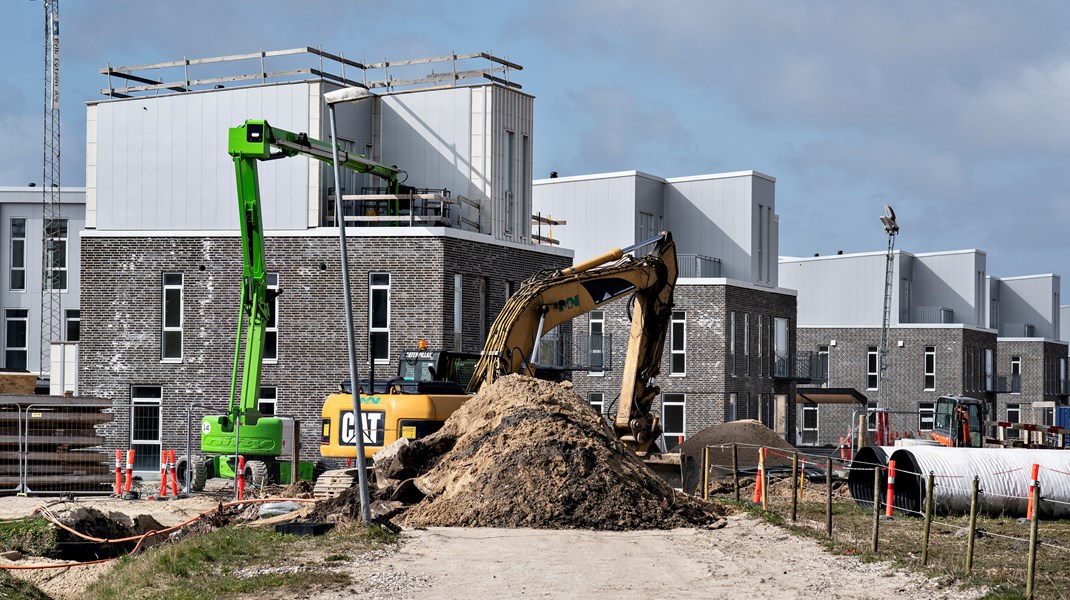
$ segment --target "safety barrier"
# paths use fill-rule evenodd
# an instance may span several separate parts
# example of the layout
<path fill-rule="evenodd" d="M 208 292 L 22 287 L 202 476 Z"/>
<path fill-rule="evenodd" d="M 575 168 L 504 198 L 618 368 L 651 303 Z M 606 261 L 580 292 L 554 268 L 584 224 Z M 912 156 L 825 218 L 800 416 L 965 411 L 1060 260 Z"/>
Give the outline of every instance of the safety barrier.
<path fill-rule="evenodd" d="M 111 407 L 111 401 L 95 401 L 71 402 L 61 397 L 30 404 L 23 408 L 21 436 L 22 468 L 22 492 L 28 494 L 54 495 L 73 494 L 111 494 L 111 467 L 107 451 L 102 448 L 103 438 L 97 433 L 96 426 L 110 422 L 112 417 L 101 409 Z"/>
<path fill-rule="evenodd" d="M 0 400 L 0 492 L 21 492 L 23 488 L 22 455 L 22 408 L 16 401 Z"/>

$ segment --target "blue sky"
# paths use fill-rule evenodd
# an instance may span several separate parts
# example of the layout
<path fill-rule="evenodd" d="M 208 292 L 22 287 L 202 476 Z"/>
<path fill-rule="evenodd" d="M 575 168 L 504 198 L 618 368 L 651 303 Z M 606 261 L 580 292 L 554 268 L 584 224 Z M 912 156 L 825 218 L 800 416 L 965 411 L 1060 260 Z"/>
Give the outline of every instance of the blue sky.
<path fill-rule="evenodd" d="M 1070 37 L 1063 31 L 1070 20 L 1070 3 L 1051 1 L 998 2 L 985 0 L 907 1 L 593 1 L 487 2 L 275 0 L 238 1 L 61 0 L 63 184 L 84 185 L 85 101 L 97 99 L 106 83 L 98 68 L 311 45 L 368 62 L 481 51 L 494 52 L 526 67 L 513 77 L 535 96 L 534 175 L 541 178 L 556 169 L 562 176 L 635 169 L 666 177 L 751 169 L 776 176 L 781 255 L 884 250 L 885 237 L 878 219 L 886 202 L 896 209 L 902 229 L 897 246 L 912 253 L 977 247 L 988 252 L 989 274 L 1007 276 L 1052 272 L 1069 275 L 1070 223 Z M 0 42 L 6 66 L 0 74 L 0 186 L 41 181 L 43 9 L 39 0 L 5 0 Z"/>

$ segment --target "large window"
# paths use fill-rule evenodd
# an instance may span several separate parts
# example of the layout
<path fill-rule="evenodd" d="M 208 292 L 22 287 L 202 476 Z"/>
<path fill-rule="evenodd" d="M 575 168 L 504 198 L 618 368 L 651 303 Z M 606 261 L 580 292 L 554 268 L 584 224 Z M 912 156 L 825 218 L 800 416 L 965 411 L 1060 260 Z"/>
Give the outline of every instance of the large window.
<path fill-rule="evenodd" d="M 370 273 L 369 278 L 370 314 L 369 328 L 371 351 L 372 357 L 377 364 L 385 364 L 390 362 L 390 273 Z"/>
<path fill-rule="evenodd" d="M 590 312 L 588 317 L 589 331 L 589 375 L 602 376 L 604 372 L 604 311 L 597 310 Z"/>
<path fill-rule="evenodd" d="M 28 344 L 28 309 L 10 309 L 5 311 L 4 344 L 5 351 L 4 358 L 4 366 L 9 370 L 27 370 Z"/>
<path fill-rule="evenodd" d="M 65 339 L 69 342 L 76 342 L 80 340 L 80 310 L 76 309 L 65 310 Z"/>
<path fill-rule="evenodd" d="M 757 328 L 757 354 L 759 369 L 758 375 L 761 377 L 765 375 L 765 369 L 763 348 L 764 340 L 764 315 L 758 315 Z"/>
<path fill-rule="evenodd" d="M 24 291 L 26 287 L 26 218 L 19 217 L 10 219 L 10 291 Z"/>
<path fill-rule="evenodd" d="M 604 394 L 601 392 L 588 392 L 588 402 L 599 415 L 603 415 L 605 407 L 604 404 Z"/>
<path fill-rule="evenodd" d="M 931 402 L 920 402 L 918 411 L 919 417 L 919 430 L 923 432 L 928 432 L 933 430 L 935 414 L 935 403 Z"/>
<path fill-rule="evenodd" d="M 670 373 L 671 376 L 682 376 L 686 374 L 686 316 L 684 312 L 680 311 L 673 311 L 671 316 Z"/>
<path fill-rule="evenodd" d="M 1021 411 L 1020 404 L 1007 404 L 1007 417 L 1006 421 L 1011 424 L 1019 424 L 1021 421 Z M 1010 428 L 1005 428 L 1005 439 L 1014 440 L 1020 439 L 1021 435 L 1021 430 Z"/>
<path fill-rule="evenodd" d="M 926 346 L 924 349 L 924 391 L 934 391 L 936 388 L 935 376 L 936 370 L 935 364 L 936 354 L 934 346 Z"/>
<path fill-rule="evenodd" d="M 878 386 L 878 372 L 879 368 L 878 361 L 878 348 L 874 346 L 870 346 L 867 350 L 867 390 L 876 390 Z"/>
<path fill-rule="evenodd" d="M 729 393 L 728 396 L 725 413 L 726 414 L 725 421 L 727 422 L 736 421 L 738 418 L 738 397 L 737 393 Z"/>
<path fill-rule="evenodd" d="M 512 234 L 515 227 L 515 203 L 516 199 L 515 190 L 515 134 L 511 131 L 506 131 L 505 164 L 505 189 L 504 232 L 507 234 Z"/>
<path fill-rule="evenodd" d="M 183 275 L 179 273 L 163 273 L 163 318 L 161 358 L 165 361 L 181 361 L 182 357 L 183 327 Z"/>
<path fill-rule="evenodd" d="M 867 401 L 867 429 L 869 432 L 873 432 L 877 430 L 878 415 L 877 411 L 878 403 L 875 401 Z"/>
<path fill-rule="evenodd" d="M 277 404 L 277 387 L 273 386 L 261 386 L 258 401 L 258 411 L 264 415 L 275 415 Z"/>
<path fill-rule="evenodd" d="M 1022 356 L 1011 356 L 1011 369 L 1012 389 L 1012 393 L 1020 393 L 1021 389 L 1022 360 Z"/>
<path fill-rule="evenodd" d="M 663 433 L 666 450 L 670 450 L 682 442 L 685 436 L 686 419 L 685 400 L 685 394 L 667 393 L 662 395 L 662 415 Z"/>
<path fill-rule="evenodd" d="M 279 282 L 277 273 L 268 273 L 266 276 L 268 291 L 269 316 L 265 327 L 263 360 L 270 363 L 277 362 L 278 356 L 278 300 Z"/>
<path fill-rule="evenodd" d="M 735 311 L 730 311 L 729 332 L 729 342 L 730 376 L 736 376 L 736 315 Z"/>
<path fill-rule="evenodd" d="M 829 372 L 830 346 L 828 345 L 819 345 L 818 348 L 818 365 L 817 363 L 818 377 L 823 380 L 820 387 L 829 387 L 830 371 Z"/>
<path fill-rule="evenodd" d="M 64 219 L 45 219 L 44 224 L 44 233 L 46 240 L 46 261 L 47 269 L 45 284 L 45 289 L 64 292 L 67 288 L 67 249 L 68 221 Z"/>
<path fill-rule="evenodd" d="M 750 375 L 750 324 L 749 313 L 744 313 L 743 318 L 743 345 L 744 375 Z"/>
<path fill-rule="evenodd" d="M 819 418 L 818 405 L 804 405 L 802 411 L 802 437 L 801 441 L 803 445 L 816 445 L 818 442 Z"/>
<path fill-rule="evenodd" d="M 140 471 L 155 471 L 159 469 L 161 445 L 161 410 L 162 388 L 158 386 L 135 385 L 131 387 L 131 417 L 130 448 L 135 451 L 135 458 L 134 469 Z"/>

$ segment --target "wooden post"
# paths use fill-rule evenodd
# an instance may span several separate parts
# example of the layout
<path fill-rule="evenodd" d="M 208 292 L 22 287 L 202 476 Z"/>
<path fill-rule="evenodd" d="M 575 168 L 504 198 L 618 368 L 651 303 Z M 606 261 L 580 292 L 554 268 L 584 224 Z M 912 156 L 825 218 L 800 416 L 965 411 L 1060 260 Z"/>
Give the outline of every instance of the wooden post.
<path fill-rule="evenodd" d="M 709 500 L 709 446 L 704 446 L 703 449 L 702 465 L 703 473 L 703 498 L 707 503 Z"/>
<path fill-rule="evenodd" d="M 878 546 L 881 502 L 880 500 L 881 494 L 880 483 L 881 467 L 874 467 L 873 502 L 873 514 L 872 543 L 871 550 L 874 554 L 878 553 Z"/>
<path fill-rule="evenodd" d="M 799 456 L 797 451 L 793 452 L 792 461 L 792 477 L 791 481 L 792 485 L 792 496 L 791 519 L 792 522 L 797 522 L 798 488 L 797 484 L 798 472 L 798 462 Z"/>
<path fill-rule="evenodd" d="M 830 540 L 833 536 L 833 523 L 832 516 L 833 510 L 832 497 L 832 457 L 826 458 L 826 533 Z"/>
<path fill-rule="evenodd" d="M 1040 519 L 1040 485 L 1038 481 L 1034 486 L 1031 499 L 1034 507 L 1034 512 L 1030 527 L 1030 536 L 1027 569 L 1026 598 L 1031 600 L 1034 596 L 1034 587 L 1037 549 L 1038 541 L 1038 523 Z"/>
<path fill-rule="evenodd" d="M 768 509 L 768 484 L 769 480 L 768 475 L 767 454 L 767 450 L 764 446 L 759 449 L 760 454 L 761 476 L 761 504 L 763 511 Z"/>
<path fill-rule="evenodd" d="M 968 531 L 967 552 L 965 569 L 968 574 L 972 570 L 972 566 L 974 553 L 974 545 L 976 530 L 977 510 L 979 490 L 979 476 L 975 476 L 972 485 L 970 514 Z"/>
<path fill-rule="evenodd" d="M 858 416 L 857 429 L 857 444 L 854 450 L 856 452 L 866 445 L 867 427 L 867 414 L 862 414 Z"/>
<path fill-rule="evenodd" d="M 925 516 L 921 565 L 927 565 L 929 543 L 934 503 L 933 497 L 934 493 L 934 472 L 930 471 L 927 477 L 927 493 L 925 503 Z"/>
<path fill-rule="evenodd" d="M 732 443 L 732 455 L 733 477 L 735 501 L 738 503 L 740 499 L 739 471 L 738 458 L 738 452 L 737 443 Z"/>

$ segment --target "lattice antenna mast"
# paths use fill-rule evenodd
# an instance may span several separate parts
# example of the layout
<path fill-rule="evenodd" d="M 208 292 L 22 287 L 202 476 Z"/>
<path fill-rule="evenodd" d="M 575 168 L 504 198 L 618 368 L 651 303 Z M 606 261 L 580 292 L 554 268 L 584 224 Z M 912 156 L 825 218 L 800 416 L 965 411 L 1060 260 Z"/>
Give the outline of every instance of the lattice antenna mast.
<path fill-rule="evenodd" d="M 66 232 L 60 232 L 60 71 L 59 0 L 42 0 L 44 8 L 44 102 L 43 111 L 44 133 L 42 204 L 42 277 L 40 344 L 40 362 L 39 371 L 42 377 L 50 371 L 51 342 L 62 339 L 61 322 L 60 290 L 66 288 L 65 270 L 54 268 L 66 265 L 66 244 L 57 238 L 66 238 Z"/>
<path fill-rule="evenodd" d="M 887 342 L 891 308 L 891 299 L 894 267 L 893 258 L 895 238 L 899 231 L 899 227 L 896 222 L 895 213 L 889 205 L 884 205 L 886 215 L 880 217 L 888 238 L 884 292 L 884 298 L 882 320 L 878 358 L 879 363 L 878 367 L 877 408 L 884 408 L 882 401 L 882 396 L 884 389 L 884 380 L 887 367 L 887 357 L 888 351 Z"/>

